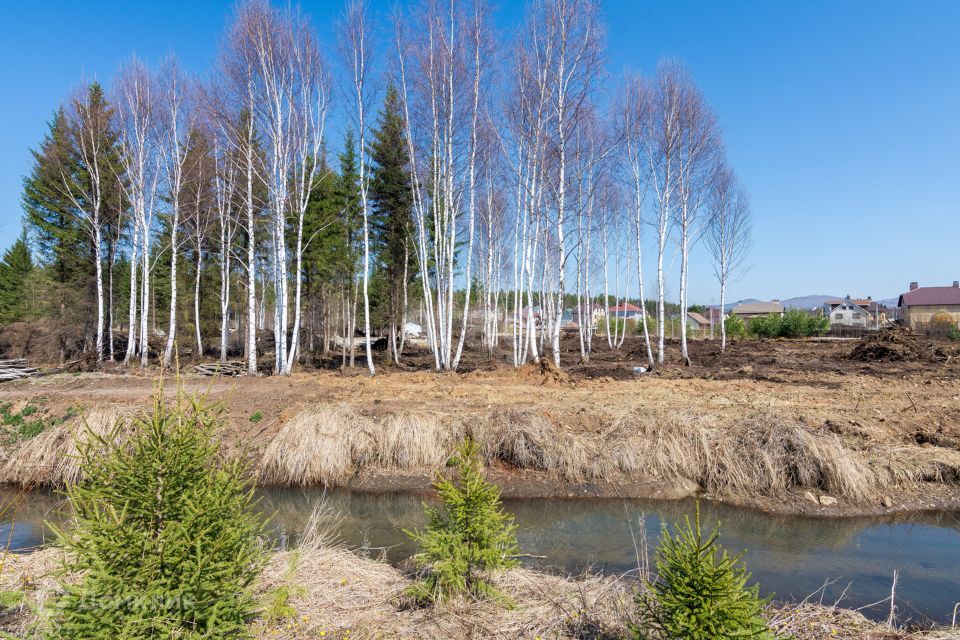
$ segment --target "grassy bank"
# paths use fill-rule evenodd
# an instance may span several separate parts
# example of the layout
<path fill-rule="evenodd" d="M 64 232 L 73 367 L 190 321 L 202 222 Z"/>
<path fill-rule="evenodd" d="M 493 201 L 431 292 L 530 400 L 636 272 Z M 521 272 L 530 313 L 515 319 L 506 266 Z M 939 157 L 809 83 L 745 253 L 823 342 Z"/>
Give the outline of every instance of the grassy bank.
<path fill-rule="evenodd" d="M 256 588 L 263 608 L 254 626 L 257 637 L 265 639 L 407 639 L 438 640 L 506 638 L 548 639 L 625 638 L 635 607 L 633 600 L 639 583 L 634 576 L 564 578 L 523 569 L 512 570 L 493 579 L 497 587 L 517 604 L 512 610 L 494 603 L 458 599 L 438 607 L 413 608 L 406 605 L 403 593 L 412 580 L 404 571 L 340 548 L 324 546 L 273 554 Z M 51 574 L 58 565 L 56 549 L 46 549 L 30 554 L 8 556 L 0 578 L 0 587 L 8 604 L 0 615 L 0 630 L 27 639 L 44 628 L 44 604 L 49 603 L 57 588 Z M 774 628 L 799 640 L 832 638 L 944 640 L 957 637 L 955 630 L 921 631 L 894 630 L 872 622 L 854 611 L 807 603 L 795 605 L 773 604 L 767 609 Z"/>
<path fill-rule="evenodd" d="M 909 508 L 911 496 L 921 497 L 936 488 L 954 491 L 960 486 L 960 452 L 954 448 L 867 439 L 806 424 L 801 420 L 757 410 L 739 416 L 658 410 L 618 413 L 612 410 L 580 415 L 577 426 L 539 410 L 494 410 L 469 416 L 407 411 L 360 412 L 346 403 L 317 403 L 306 406 L 252 442 L 226 430 L 221 435 L 224 445 L 235 455 L 247 455 L 259 483 L 267 485 L 302 485 L 353 486 L 367 474 L 396 475 L 419 473 L 426 479 L 433 470 L 443 468 L 459 442 L 471 436 L 478 444 L 487 465 L 498 470 L 509 495 L 511 470 L 563 486 L 644 484 L 674 487 L 664 497 L 680 497 L 695 492 L 707 497 L 745 504 L 782 504 L 788 511 L 806 493 L 815 498 L 824 495 L 840 499 L 841 505 L 824 513 L 858 513 L 889 507 Z M 24 486 L 62 485 L 78 478 L 75 436 L 86 432 L 105 435 L 116 421 L 129 420 L 129 411 L 122 406 L 100 407 L 7 447 L 0 465 L 0 482 Z"/>

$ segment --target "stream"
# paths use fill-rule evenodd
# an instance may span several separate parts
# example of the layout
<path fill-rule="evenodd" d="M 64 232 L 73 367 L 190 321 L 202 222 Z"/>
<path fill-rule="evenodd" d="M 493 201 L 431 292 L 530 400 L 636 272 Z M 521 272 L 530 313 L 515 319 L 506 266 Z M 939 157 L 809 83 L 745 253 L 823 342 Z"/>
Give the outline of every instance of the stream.
<path fill-rule="evenodd" d="M 894 570 L 898 572 L 897 603 L 899 620 L 950 622 L 955 605 L 960 601 L 960 512 L 936 512 L 876 518 L 833 519 L 778 515 L 702 502 L 700 515 L 705 529 L 720 521 L 720 543 L 731 553 L 745 552 L 744 561 L 763 593 L 784 600 L 800 601 L 808 597 L 830 605 L 843 594 L 840 605 L 849 608 L 867 607 L 862 612 L 873 619 L 886 619 Z M 527 499 L 504 501 L 505 509 L 514 514 L 519 528 L 517 536 L 527 564 L 548 571 L 576 574 L 588 569 L 609 573 L 636 571 L 643 537 L 648 541 L 651 562 L 663 523 L 672 523 L 694 514 L 695 502 L 600 499 Z M 415 551 L 401 530 L 424 526 L 423 496 L 404 494 L 375 494 L 313 488 L 269 488 L 260 490 L 258 509 L 270 516 L 269 529 L 279 545 L 294 544 L 321 498 L 342 518 L 339 528 L 341 541 L 365 554 L 399 564 Z M 60 496 L 36 490 L 30 493 L 19 511 L 11 536 L 9 517 L 0 521 L 0 541 L 15 551 L 25 551 L 52 540 L 44 521 L 60 521 Z M 13 490 L 0 488 L 0 500 L 14 496 Z"/>

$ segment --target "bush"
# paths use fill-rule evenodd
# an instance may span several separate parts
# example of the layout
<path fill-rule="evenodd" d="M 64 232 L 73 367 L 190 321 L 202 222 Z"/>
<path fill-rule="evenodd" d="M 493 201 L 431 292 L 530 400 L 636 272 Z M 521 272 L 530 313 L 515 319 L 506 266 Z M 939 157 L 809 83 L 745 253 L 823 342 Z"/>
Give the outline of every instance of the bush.
<path fill-rule="evenodd" d="M 822 313 L 812 314 L 796 309 L 790 309 L 782 317 L 776 314 L 751 318 L 747 329 L 750 335 L 760 338 L 795 338 L 819 336 L 824 335 L 829 329 L 829 320 Z"/>
<path fill-rule="evenodd" d="M 503 511 L 499 488 L 482 477 L 477 445 L 468 439 L 461 446 L 454 464 L 458 467 L 456 483 L 438 473 L 434 486 L 442 501 L 440 508 L 426 507 L 429 523 L 426 531 L 404 532 L 419 545 L 414 560 L 423 573 L 409 591 L 418 604 L 436 603 L 452 595 L 468 595 L 497 599 L 509 604 L 485 578 L 490 572 L 511 568 L 519 563 L 514 557 L 519 553 L 512 516 Z"/>
<path fill-rule="evenodd" d="M 62 594 L 53 605 L 51 638 L 116 638 L 132 639 L 189 638 L 246 638 L 248 622 L 257 611 L 251 590 L 266 557 L 259 540 L 264 524 L 252 511 L 253 490 L 247 485 L 244 463 L 222 459 L 211 433 L 219 424 L 219 412 L 208 410 L 200 400 L 179 395 L 175 406 L 166 407 L 160 391 L 155 398 L 152 413 L 135 420 L 128 442 L 120 446 L 117 429 L 105 439 L 88 434 L 88 443 L 79 445 L 84 481 L 65 490 L 74 515 L 69 528 L 56 533 L 66 552 L 60 574 Z M 69 574 L 79 575 L 79 582 L 65 580 Z"/>
<path fill-rule="evenodd" d="M 726 333 L 728 338 L 739 339 L 746 337 L 746 328 L 744 322 L 739 316 L 730 315 L 724 320 Z"/>
<path fill-rule="evenodd" d="M 675 534 L 671 535 L 664 524 L 656 561 L 658 579 L 638 595 L 642 625 L 632 627 L 634 639 L 655 638 L 659 639 L 712 640 L 727 638 L 745 638 L 772 639 L 776 638 L 763 616 L 763 608 L 766 603 L 759 595 L 757 586 L 745 587 L 750 577 L 740 562 L 741 556 L 731 557 L 717 545 L 719 524 L 705 540 L 701 532 L 699 508 L 698 504 L 694 524 L 687 517 L 684 526 L 674 526 Z"/>

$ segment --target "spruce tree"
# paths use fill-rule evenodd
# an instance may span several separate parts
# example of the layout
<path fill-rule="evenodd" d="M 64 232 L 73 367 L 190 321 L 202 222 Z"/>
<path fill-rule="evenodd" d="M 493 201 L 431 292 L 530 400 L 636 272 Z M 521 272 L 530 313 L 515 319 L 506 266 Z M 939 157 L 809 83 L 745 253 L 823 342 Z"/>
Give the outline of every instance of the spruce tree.
<path fill-rule="evenodd" d="M 764 598 L 759 597 L 759 586 L 746 587 L 751 577 L 741 563 L 741 556 L 731 556 L 718 545 L 719 523 L 706 538 L 701 531 L 700 512 L 698 503 L 694 523 L 687 517 L 683 526 L 676 527 L 673 535 L 664 525 L 656 561 L 657 579 L 638 595 L 642 623 L 632 629 L 636 640 L 652 638 L 663 640 L 682 638 L 690 640 L 717 640 L 739 638 L 772 640 L 776 637 L 763 617 Z"/>
<path fill-rule="evenodd" d="M 434 487 L 441 500 L 441 507 L 426 507 L 429 522 L 426 531 L 404 532 L 419 545 L 414 560 L 423 573 L 411 588 L 410 593 L 419 604 L 436 603 L 447 597 L 460 594 L 497 599 L 509 603 L 487 580 L 491 572 L 517 567 L 515 556 L 519 553 L 512 516 L 503 510 L 498 486 L 483 479 L 477 445 L 469 439 L 460 447 L 456 461 L 457 476 L 455 481 L 438 474 Z"/>
<path fill-rule="evenodd" d="M 247 484 L 244 464 L 236 459 L 226 460 L 220 454 L 212 433 L 220 424 L 219 414 L 181 392 L 174 406 L 166 405 L 161 390 L 155 396 L 152 412 L 134 421 L 127 444 L 117 444 L 117 432 L 106 438 L 94 438 L 80 447 L 84 481 L 65 489 L 74 516 L 67 528 L 57 533 L 65 552 L 61 574 L 62 593 L 53 605 L 49 638 L 116 638 L 133 639 L 200 638 L 242 638 L 248 635 L 247 624 L 256 612 L 252 589 L 265 558 L 259 540 L 263 524 L 252 512 L 252 490 Z M 65 579 L 69 575 L 78 577 L 77 581 Z"/>
<path fill-rule="evenodd" d="M 33 262 L 24 231 L 15 243 L 6 250 L 0 263 L 0 323 L 6 324 L 27 319 L 29 305 L 28 280 L 34 269 Z"/>
<path fill-rule="evenodd" d="M 74 284 L 92 275 L 93 267 L 89 258 L 89 245 L 84 241 L 85 234 L 80 224 L 78 213 L 69 198 L 64 192 L 63 175 L 70 174 L 72 180 L 80 181 L 81 168 L 77 160 L 78 153 L 72 145 L 72 135 L 65 111 L 61 108 L 56 113 L 38 150 L 32 151 L 34 162 L 30 173 L 24 180 L 22 200 L 27 228 L 38 254 L 37 261 L 48 267 L 52 281 L 62 285 Z"/>
<path fill-rule="evenodd" d="M 387 90 L 370 147 L 370 154 L 372 159 L 370 193 L 374 214 L 373 221 L 374 233 L 379 262 L 386 271 L 387 316 L 393 334 L 401 329 L 404 287 L 414 281 L 416 274 L 415 252 L 412 245 L 412 185 L 402 106 L 396 88 L 391 84 Z"/>

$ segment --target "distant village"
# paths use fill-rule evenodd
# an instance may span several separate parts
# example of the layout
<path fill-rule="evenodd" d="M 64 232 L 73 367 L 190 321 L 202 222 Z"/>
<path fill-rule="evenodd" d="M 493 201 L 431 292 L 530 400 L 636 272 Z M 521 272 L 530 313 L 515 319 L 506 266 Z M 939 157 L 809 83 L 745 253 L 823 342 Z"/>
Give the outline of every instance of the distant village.
<path fill-rule="evenodd" d="M 757 318 L 782 318 L 789 312 L 822 318 L 826 334 L 842 337 L 855 337 L 896 324 L 924 334 L 960 337 L 960 280 L 946 286 L 922 286 L 914 281 L 897 299 L 876 300 L 869 296 L 860 299 L 847 294 L 844 298 L 830 298 L 826 296 L 814 296 L 786 301 L 742 301 L 721 307 L 693 305 L 687 313 L 685 326 L 689 336 L 706 338 L 713 337 L 723 319 L 740 321 L 745 328 Z M 639 323 L 644 317 L 644 310 L 635 304 L 626 301 L 615 305 L 587 304 L 564 309 L 562 326 L 570 331 L 588 323 L 601 332 L 609 322 Z M 668 335 L 679 330 L 679 306 L 668 305 L 666 331 Z M 539 326 L 541 319 L 541 309 L 533 306 L 534 321 Z M 652 310 L 648 310 L 651 324 L 654 320 Z M 527 317 L 531 309 L 524 309 L 523 318 Z"/>

